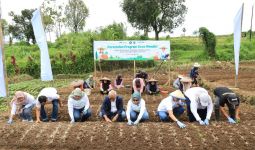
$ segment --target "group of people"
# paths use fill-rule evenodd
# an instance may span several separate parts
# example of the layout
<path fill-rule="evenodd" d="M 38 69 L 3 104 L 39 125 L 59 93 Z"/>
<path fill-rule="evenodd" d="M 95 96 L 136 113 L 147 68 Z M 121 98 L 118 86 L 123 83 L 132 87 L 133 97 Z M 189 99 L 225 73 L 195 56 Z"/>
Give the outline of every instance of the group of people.
<path fill-rule="evenodd" d="M 177 123 L 177 124 L 181 129 L 187 126 L 180 120 L 180 116 L 183 115 L 186 108 L 187 115 L 190 122 L 196 121 L 201 125 L 208 125 L 214 108 L 216 121 L 220 119 L 220 112 L 227 118 L 229 123 L 236 123 L 240 121 L 239 110 L 240 99 L 233 91 L 226 87 L 218 87 L 214 89 L 215 103 L 213 104 L 212 99 L 207 90 L 201 87 L 196 86 L 192 86 L 192 84 L 197 84 L 192 77 L 187 77 L 179 75 L 177 80 L 173 84 L 177 89 L 159 103 L 156 114 L 161 121 L 166 122 L 171 120 Z M 133 80 L 132 94 L 124 109 L 123 98 L 119 96 L 114 88 L 117 89 L 124 87 L 121 75 L 118 75 L 114 83 L 114 87 L 112 87 L 109 79 L 105 77 L 100 80 L 100 92 L 107 95 L 104 98 L 98 115 L 107 122 L 125 121 L 126 119 L 128 125 L 136 125 L 143 121 L 149 120 L 149 114 L 146 108 L 146 101 L 142 97 L 142 93 L 146 90 L 148 94 L 154 94 L 159 92 L 159 89 L 157 85 L 157 80 L 152 79 L 148 80 L 148 75 L 144 72 L 138 72 L 138 73 Z M 8 123 L 12 125 L 14 115 L 19 114 L 22 119 L 22 121 L 33 122 L 32 113 L 34 107 L 36 110 L 36 122 L 48 122 L 49 120 L 48 116 L 45 110 L 45 104 L 52 103 L 53 109 L 52 107 L 51 121 L 53 122 L 57 121 L 58 115 L 58 106 L 62 107 L 62 101 L 56 89 L 51 87 L 49 87 L 41 90 L 36 99 L 30 94 L 22 91 L 16 92 L 11 102 L 12 108 Z M 71 123 L 78 122 L 84 122 L 91 116 L 92 112 L 90 105 L 89 99 L 84 89 L 91 89 L 95 88 L 95 82 L 92 75 L 84 81 L 77 81 L 72 84 L 74 89 L 69 96 L 67 105 Z M 229 109 L 229 113 L 226 112 L 224 108 L 225 104 Z M 194 71 L 196 75 L 197 78 L 198 71 Z"/>

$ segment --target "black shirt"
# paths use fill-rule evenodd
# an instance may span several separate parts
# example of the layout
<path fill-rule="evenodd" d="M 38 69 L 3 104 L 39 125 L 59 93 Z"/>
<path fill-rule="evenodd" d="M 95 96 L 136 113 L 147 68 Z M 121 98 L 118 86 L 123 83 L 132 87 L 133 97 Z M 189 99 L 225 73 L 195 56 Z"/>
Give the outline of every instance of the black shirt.
<path fill-rule="evenodd" d="M 233 91 L 226 87 L 218 87 L 214 89 L 214 95 L 218 96 L 220 100 L 219 99 L 220 103 L 219 101 L 221 107 L 223 107 L 226 105 L 224 104 L 229 105 L 230 105 L 230 104 L 227 99 L 229 95 L 224 93 L 234 93 Z M 240 102 L 239 96 L 238 98 L 237 96 L 238 104 L 237 106 L 239 106 Z"/>

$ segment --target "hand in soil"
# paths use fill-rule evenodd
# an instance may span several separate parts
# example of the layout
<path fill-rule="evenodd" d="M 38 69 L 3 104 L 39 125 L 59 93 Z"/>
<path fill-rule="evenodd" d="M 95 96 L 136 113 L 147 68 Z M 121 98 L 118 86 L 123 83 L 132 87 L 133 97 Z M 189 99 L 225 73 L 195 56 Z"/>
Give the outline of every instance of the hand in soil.
<path fill-rule="evenodd" d="M 139 121 L 136 121 L 132 124 L 137 125 L 138 125 Z"/>
<path fill-rule="evenodd" d="M 205 125 L 205 122 L 201 120 L 199 120 L 199 124 L 201 125 Z"/>
<path fill-rule="evenodd" d="M 104 119 L 107 121 L 105 122 L 111 123 L 112 121 L 108 118 Z"/>
<path fill-rule="evenodd" d="M 228 122 L 231 124 L 235 124 L 236 123 L 232 118 L 228 117 Z"/>
<path fill-rule="evenodd" d="M 204 120 L 205 125 L 209 125 L 209 120 L 207 119 Z"/>
<path fill-rule="evenodd" d="M 177 125 L 181 128 L 185 128 L 186 126 L 186 125 L 179 121 L 177 121 Z"/>
<path fill-rule="evenodd" d="M 36 123 L 41 123 L 41 121 L 39 120 L 37 120 Z"/>
<path fill-rule="evenodd" d="M 133 125 L 133 123 L 130 119 L 130 121 L 128 121 L 127 125 L 131 125 L 129 126 Z"/>

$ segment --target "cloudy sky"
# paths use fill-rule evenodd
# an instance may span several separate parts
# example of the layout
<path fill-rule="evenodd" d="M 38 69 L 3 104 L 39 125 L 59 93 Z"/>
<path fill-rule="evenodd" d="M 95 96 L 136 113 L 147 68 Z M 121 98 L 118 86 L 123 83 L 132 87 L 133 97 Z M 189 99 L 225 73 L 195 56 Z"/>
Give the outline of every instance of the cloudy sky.
<path fill-rule="evenodd" d="M 233 33 L 233 20 L 237 12 L 244 2 L 243 30 L 244 31 L 249 30 L 251 25 L 251 14 L 252 6 L 255 2 L 255 0 L 186 0 L 186 5 L 188 9 L 184 24 L 178 28 L 174 30 L 174 33 L 170 36 L 179 36 L 184 33 L 182 33 L 182 28 L 185 27 L 187 31 L 186 30 L 186 35 L 192 35 L 192 33 L 200 27 L 204 26 L 214 33 L 218 35 L 229 34 Z M 89 10 L 89 16 L 86 21 L 86 26 L 85 30 L 91 29 L 94 30 L 102 26 L 105 26 L 113 23 L 114 22 L 120 23 L 121 22 L 125 24 L 127 28 L 128 35 L 131 35 L 138 30 L 131 27 L 131 26 L 127 21 L 127 17 L 122 11 L 120 7 L 121 0 L 84 0 Z M 8 15 L 9 11 L 13 11 L 16 13 L 20 13 L 21 10 L 28 8 L 37 8 L 43 0 L 1 0 L 2 6 L 2 18 L 6 19 L 10 23 L 11 19 Z M 69 0 L 57 0 L 57 3 L 65 3 Z M 255 28 L 255 17 L 253 20 L 253 31 Z M 151 33 L 150 36 L 153 37 L 155 33 Z M 170 33 L 160 34 L 165 35 Z"/>

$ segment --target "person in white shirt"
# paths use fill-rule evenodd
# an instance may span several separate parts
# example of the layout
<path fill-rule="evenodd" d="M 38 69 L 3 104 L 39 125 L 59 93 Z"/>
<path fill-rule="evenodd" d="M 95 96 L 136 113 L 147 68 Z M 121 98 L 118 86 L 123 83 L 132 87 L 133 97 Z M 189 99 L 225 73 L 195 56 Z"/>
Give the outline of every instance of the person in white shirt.
<path fill-rule="evenodd" d="M 161 101 L 159 105 L 157 110 L 157 114 L 159 117 L 161 121 L 165 122 L 170 121 L 170 117 L 174 122 L 176 122 L 179 127 L 181 128 L 185 128 L 186 126 L 186 125 L 179 121 L 177 118 L 178 117 L 184 113 L 184 108 L 182 107 L 186 104 L 183 101 L 186 99 L 182 92 L 179 90 L 177 90 L 169 94 L 169 96 Z"/>
<path fill-rule="evenodd" d="M 71 123 L 73 123 L 79 121 L 83 122 L 88 119 L 91 115 L 90 103 L 88 97 L 80 88 L 76 88 L 76 89 L 72 91 L 68 98 L 68 110 L 71 121 Z"/>
<path fill-rule="evenodd" d="M 132 94 L 132 98 L 128 101 L 126 115 L 127 115 L 128 125 L 137 125 L 140 121 L 144 121 L 149 119 L 149 115 L 147 111 L 145 106 L 145 102 L 144 99 L 141 98 L 141 96 L 140 92 L 137 91 Z"/>
<path fill-rule="evenodd" d="M 57 91 L 56 89 L 52 87 L 48 87 L 41 90 L 37 98 L 36 103 L 36 122 L 39 123 L 41 122 L 40 119 L 41 118 L 43 122 L 48 122 L 49 120 L 48 118 L 44 107 L 46 103 L 52 103 L 53 106 L 51 118 L 51 121 L 54 122 L 57 120 L 58 114 L 58 104 L 61 108 L 62 106 L 62 102 L 59 95 L 58 96 Z"/>
<path fill-rule="evenodd" d="M 187 108 L 191 110 L 188 111 L 189 121 L 191 122 L 198 121 L 200 125 L 209 125 L 209 120 L 210 120 L 213 109 L 213 105 L 212 100 L 210 96 L 207 91 L 203 88 L 199 87 L 194 87 L 189 89 L 184 93 L 188 99 L 187 102 Z"/>
<path fill-rule="evenodd" d="M 32 115 L 32 110 L 34 107 L 36 102 L 33 96 L 28 93 L 21 91 L 17 91 L 14 96 L 10 104 L 11 104 L 11 113 L 9 119 L 7 123 L 10 124 L 14 123 L 13 122 L 13 119 L 16 114 L 17 114 L 21 117 L 22 121 L 24 121 L 33 122 Z"/>

